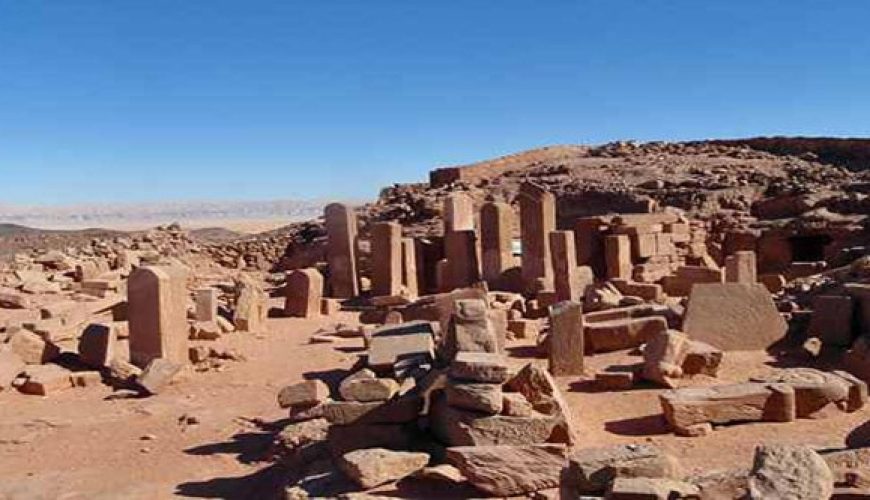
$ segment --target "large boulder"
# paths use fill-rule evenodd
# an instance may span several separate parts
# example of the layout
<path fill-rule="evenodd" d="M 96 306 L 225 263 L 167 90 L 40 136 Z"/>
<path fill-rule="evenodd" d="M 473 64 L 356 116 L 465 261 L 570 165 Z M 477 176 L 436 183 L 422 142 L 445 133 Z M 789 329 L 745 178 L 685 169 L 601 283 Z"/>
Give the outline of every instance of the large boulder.
<path fill-rule="evenodd" d="M 805 446 L 779 445 L 765 445 L 757 447 L 751 473 L 749 479 L 749 498 L 755 500 L 778 498 L 798 500 L 816 500 L 830 498 L 833 492 L 834 478 L 830 468 L 817 452 Z"/>

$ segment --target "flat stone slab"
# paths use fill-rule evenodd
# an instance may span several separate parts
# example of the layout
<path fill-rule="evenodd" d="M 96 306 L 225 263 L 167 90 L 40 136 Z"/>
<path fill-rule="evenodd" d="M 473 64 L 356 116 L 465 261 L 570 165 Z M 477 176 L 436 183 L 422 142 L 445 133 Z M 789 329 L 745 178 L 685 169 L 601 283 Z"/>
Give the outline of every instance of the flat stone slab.
<path fill-rule="evenodd" d="M 724 350 L 764 350 L 785 336 L 787 324 L 776 308 L 770 294 L 764 286 L 759 284 L 727 283 L 705 283 L 693 285 L 682 329 L 693 340 L 702 341 Z"/>

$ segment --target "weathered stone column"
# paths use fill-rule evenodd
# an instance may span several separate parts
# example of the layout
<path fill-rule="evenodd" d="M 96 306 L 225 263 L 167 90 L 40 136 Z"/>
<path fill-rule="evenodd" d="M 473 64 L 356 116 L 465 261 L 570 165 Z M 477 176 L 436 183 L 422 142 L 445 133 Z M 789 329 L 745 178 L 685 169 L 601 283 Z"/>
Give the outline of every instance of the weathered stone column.
<path fill-rule="evenodd" d="M 417 268 L 416 247 L 414 238 L 402 238 L 401 243 L 402 265 L 402 284 L 411 295 L 416 297 L 419 293 Z"/>
<path fill-rule="evenodd" d="M 582 304 L 571 301 L 562 301 L 552 307 L 551 318 L 551 329 L 549 351 L 549 371 L 555 376 L 572 375 L 584 375 L 584 330 L 582 310 Z"/>
<path fill-rule="evenodd" d="M 541 279 L 545 288 L 551 287 L 553 273 L 551 265 L 548 234 L 556 229 L 555 196 L 541 186 L 527 181 L 520 188 L 519 197 L 521 224 L 522 250 L 522 277 L 528 292 L 534 292 Z"/>
<path fill-rule="evenodd" d="M 750 283 L 757 283 L 757 274 L 756 255 L 754 251 L 736 251 L 735 253 L 726 257 L 725 262 L 725 278 L 726 282 Z"/>
<path fill-rule="evenodd" d="M 217 317 L 218 303 L 218 290 L 210 287 L 197 289 L 195 293 L 195 317 L 197 321 L 204 322 L 216 321 Z"/>
<path fill-rule="evenodd" d="M 128 282 L 128 309 L 130 358 L 133 363 L 144 368 L 155 358 L 163 358 L 179 364 L 185 364 L 188 360 L 188 328 L 186 316 L 187 307 L 186 272 L 183 268 L 174 266 L 147 266 L 137 268 L 130 276 Z"/>
<path fill-rule="evenodd" d="M 479 262 L 477 253 L 476 234 L 474 230 L 454 231 L 444 235 L 445 255 L 447 260 L 446 281 L 446 291 L 458 288 L 466 287 L 480 280 L 480 273 Z"/>
<path fill-rule="evenodd" d="M 483 205 L 481 212 L 482 264 L 483 278 L 492 289 L 496 288 L 503 273 L 513 266 L 512 241 L 512 235 L 514 214 L 510 205 L 506 203 L 489 202 Z"/>
<path fill-rule="evenodd" d="M 581 266 L 590 266 L 597 276 L 603 276 L 606 272 L 603 255 L 603 237 L 601 228 L 604 224 L 601 217 L 585 217 L 580 219 L 576 220 L 574 227 L 575 239 L 575 245 L 577 256 L 577 263 Z"/>
<path fill-rule="evenodd" d="M 445 198 L 443 210 L 444 218 L 444 234 L 457 231 L 474 230 L 474 220 L 473 201 L 469 195 L 460 192 L 451 194 Z"/>
<path fill-rule="evenodd" d="M 330 295 L 337 298 L 351 298 L 359 294 L 356 258 L 357 222 L 355 213 L 351 207 L 337 203 L 332 203 L 325 208 L 325 222 L 328 240 L 327 247 L 327 256 L 329 268 Z"/>
<path fill-rule="evenodd" d="M 605 257 L 607 273 L 607 278 L 618 278 L 631 280 L 632 274 L 631 247 L 630 236 L 623 234 L 618 235 L 609 235 L 604 238 L 605 246 Z"/>
<path fill-rule="evenodd" d="M 286 282 L 285 315 L 292 317 L 312 318 L 320 316 L 324 279 L 319 270 L 312 268 L 294 270 L 287 273 Z"/>
<path fill-rule="evenodd" d="M 377 296 L 384 296 L 399 295 L 402 285 L 402 260 L 401 241 L 402 233 L 401 226 L 395 222 L 382 222 L 373 225 L 371 231 L 372 288 L 373 294 Z"/>
<path fill-rule="evenodd" d="M 573 231 L 554 231 L 549 234 L 549 239 L 554 275 L 554 289 L 556 293 L 556 299 L 559 301 L 578 300 L 584 291 L 579 290 L 578 269 L 576 258 L 574 235 Z"/>

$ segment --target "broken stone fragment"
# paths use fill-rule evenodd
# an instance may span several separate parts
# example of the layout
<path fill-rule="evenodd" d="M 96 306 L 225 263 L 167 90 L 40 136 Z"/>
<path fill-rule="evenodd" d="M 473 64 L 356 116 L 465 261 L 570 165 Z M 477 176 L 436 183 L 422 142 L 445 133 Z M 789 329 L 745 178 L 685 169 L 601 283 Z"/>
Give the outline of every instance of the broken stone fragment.
<path fill-rule="evenodd" d="M 521 393 L 502 393 L 502 414 L 506 416 L 527 417 L 533 417 L 536 413 L 530 402 Z"/>
<path fill-rule="evenodd" d="M 329 387 L 323 382 L 319 380 L 307 380 L 286 386 L 278 393 L 278 403 L 281 408 L 300 407 L 309 407 L 314 406 L 328 399 L 330 394 Z"/>
<path fill-rule="evenodd" d="M 688 347 L 685 358 L 682 364 L 682 368 L 684 375 L 692 375 L 701 374 L 713 377 L 716 377 L 724 354 L 720 349 L 700 341 L 690 341 Z"/>
<path fill-rule="evenodd" d="M 682 367 L 689 345 L 689 338 L 681 332 L 674 330 L 669 330 L 660 333 L 651 338 L 646 344 L 643 351 L 644 361 L 642 373 L 644 378 L 670 388 L 675 388 L 683 374 Z"/>
<path fill-rule="evenodd" d="M 850 392 L 853 396 L 853 405 L 863 406 L 861 394 L 866 393 L 866 383 L 852 377 L 845 378 L 836 374 L 809 368 L 787 368 L 762 376 L 757 376 L 749 379 L 753 382 L 786 384 L 792 387 L 795 393 L 796 409 L 797 418 L 811 418 L 830 405 L 836 405 L 845 409 L 850 406 Z"/>
<path fill-rule="evenodd" d="M 137 378 L 136 382 L 147 394 L 154 395 L 158 394 L 170 384 L 174 376 L 181 370 L 182 366 L 179 364 L 164 358 L 154 358 Z"/>
<path fill-rule="evenodd" d="M 429 454 L 423 453 L 393 451 L 381 448 L 355 450 L 344 454 L 338 462 L 338 466 L 342 471 L 362 488 L 369 489 L 387 483 L 399 480 L 425 467 L 429 460 Z"/>
<path fill-rule="evenodd" d="M 634 373 L 630 371 L 605 371 L 596 373 L 595 378 L 595 383 L 597 388 L 604 391 L 615 390 L 628 390 L 632 388 L 634 383 Z"/>
<path fill-rule="evenodd" d="M 109 362 L 108 366 L 111 377 L 121 382 L 131 382 L 138 378 L 142 374 L 142 370 L 138 367 L 124 360 L 118 358 L 114 358 Z"/>
<path fill-rule="evenodd" d="M 391 371 L 400 359 L 411 357 L 420 357 L 425 363 L 434 358 L 434 331 L 431 324 L 427 321 L 414 321 L 397 325 L 391 325 L 380 328 L 373 333 L 369 343 L 367 361 L 369 367 L 377 372 Z"/>
<path fill-rule="evenodd" d="M 829 499 L 833 493 L 834 479 L 831 470 L 820 455 L 807 446 L 781 445 L 764 445 L 756 448 L 753 466 L 749 478 L 749 498 L 753 500 L 776 498 L 787 498 L 799 500 Z"/>
<path fill-rule="evenodd" d="M 660 333 L 667 331 L 668 327 L 666 319 L 660 316 L 648 316 L 650 317 L 624 318 L 586 323 L 584 331 L 588 352 L 608 352 L 636 347 L 641 345 Z"/>
<path fill-rule="evenodd" d="M 447 453 L 447 461 L 458 468 L 468 481 L 478 489 L 492 496 L 505 497 L 528 494 L 533 492 L 558 486 L 566 461 L 566 449 L 564 445 L 543 445 L 511 446 L 467 446 L 448 448 Z"/>

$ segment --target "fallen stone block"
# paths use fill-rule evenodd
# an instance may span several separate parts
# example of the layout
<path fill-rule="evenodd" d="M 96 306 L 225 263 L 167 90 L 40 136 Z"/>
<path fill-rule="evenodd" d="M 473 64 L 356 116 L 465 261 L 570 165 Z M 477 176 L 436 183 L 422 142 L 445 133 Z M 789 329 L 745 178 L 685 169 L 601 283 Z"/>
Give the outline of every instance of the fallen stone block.
<path fill-rule="evenodd" d="M 314 406 L 327 400 L 330 395 L 329 387 L 323 382 L 319 380 L 308 380 L 289 385 L 282 388 L 278 395 L 278 403 L 281 408 L 302 407 L 309 407 Z"/>
<path fill-rule="evenodd" d="M 566 463 L 566 447 L 559 445 L 530 445 L 528 446 L 471 446 L 448 448 L 447 453 L 447 461 L 458 468 L 464 477 L 478 489 L 490 495 L 500 497 L 521 495 L 559 486 L 561 475 Z"/>
<path fill-rule="evenodd" d="M 655 336 L 667 331 L 668 327 L 667 321 L 662 316 L 652 316 L 648 317 L 619 319 L 587 323 L 584 330 L 585 342 L 588 346 L 589 352 L 599 353 L 631 348 L 639 346 L 648 341 Z"/>
<path fill-rule="evenodd" d="M 510 373 L 505 356 L 497 353 L 473 352 L 459 352 L 451 363 L 449 371 L 450 377 L 457 380 L 462 380 L 474 382 L 493 383 L 505 383 L 510 377 Z"/>
<path fill-rule="evenodd" d="M 502 393 L 502 409 L 501 413 L 506 416 L 527 417 L 533 417 L 536 413 L 530 402 L 521 393 Z"/>
<path fill-rule="evenodd" d="M 571 490 L 584 494 L 603 494 L 616 478 L 637 478 L 635 477 L 678 479 L 682 479 L 682 470 L 676 458 L 653 446 L 632 444 L 574 450 L 569 457 L 569 463 L 564 480 Z"/>
<path fill-rule="evenodd" d="M 563 395 L 547 370 L 529 363 L 506 383 L 506 388 L 512 391 L 522 393 L 537 411 L 553 418 L 556 423 L 549 441 L 572 445 L 577 442 L 577 434 L 569 407 L 565 401 Z"/>
<path fill-rule="evenodd" d="M 415 438 L 419 432 L 415 423 L 407 424 L 356 424 L 349 425 L 329 425 L 327 433 L 328 447 L 332 457 L 337 458 L 351 451 L 370 448 L 382 448 L 401 451 L 410 449 Z"/>
<path fill-rule="evenodd" d="M 690 296 L 683 326 L 683 330 L 691 339 L 708 343 L 724 350 L 750 350 L 765 349 L 784 337 L 788 326 L 777 310 L 769 293 L 763 286 L 756 284 L 728 283 L 715 284 L 699 284 L 694 287 Z"/>
<path fill-rule="evenodd" d="M 26 296 L 13 290 L 0 290 L 0 308 L 15 309 L 29 309 L 31 306 L 31 300 Z"/>
<path fill-rule="evenodd" d="M 431 323 L 427 321 L 415 321 L 396 325 L 385 326 L 374 331 L 369 342 L 367 361 L 368 366 L 377 372 L 381 372 L 393 369 L 394 365 L 401 359 L 411 357 L 421 357 L 429 361 L 434 360 L 434 331 Z"/>
<path fill-rule="evenodd" d="M 340 393 L 346 401 L 371 402 L 389 400 L 397 394 L 399 389 L 399 384 L 394 380 L 389 378 L 361 377 L 350 381 L 346 384 L 343 383 L 340 389 Z"/>
<path fill-rule="evenodd" d="M 46 341 L 38 335 L 32 332 L 25 330 L 18 330 L 10 335 L 7 341 L 9 348 L 21 358 L 26 364 L 43 364 L 52 361 L 60 355 L 60 349 L 57 345 Z"/>
<path fill-rule="evenodd" d="M 467 410 L 477 411 L 485 414 L 492 415 L 501 413 L 503 405 L 502 389 L 500 384 L 477 383 L 458 383 L 454 381 L 445 388 L 445 393 L 448 404 L 454 407 Z"/>
<path fill-rule="evenodd" d="M 700 491 L 698 487 L 682 481 L 667 478 L 625 477 L 620 477 L 615 479 L 609 489 L 605 498 L 609 500 L 658 500 L 691 499 L 700 498 Z"/>
<path fill-rule="evenodd" d="M 529 319 L 513 319 L 508 321 L 508 325 L 507 326 L 508 332 L 513 334 L 515 338 L 523 339 L 528 338 L 533 338 L 537 337 L 539 330 L 537 321 Z"/>
<path fill-rule="evenodd" d="M 795 395 L 792 386 L 781 384 L 745 383 L 695 388 L 685 388 L 669 391 L 659 396 L 665 419 L 676 433 L 686 435 L 694 435 L 696 427 L 739 422 L 765 421 L 780 422 L 792 421 L 796 418 Z"/>
<path fill-rule="evenodd" d="M 330 401 L 323 404 L 323 416 L 330 422 L 337 425 L 348 425 L 356 423 L 365 424 L 401 423 L 415 421 L 421 412 L 423 399 L 411 395 L 383 402 Z"/>
<path fill-rule="evenodd" d="M 388 450 L 381 448 L 355 450 L 342 456 L 338 463 L 339 468 L 349 477 L 361 487 L 367 489 L 398 480 L 410 475 L 426 466 L 429 461 L 429 455 L 425 453 L 404 452 Z"/>
<path fill-rule="evenodd" d="M 431 430 L 438 439 L 449 446 L 526 445 L 553 442 L 564 433 L 556 429 L 562 422 L 554 417 L 535 412 L 530 416 L 487 415 L 479 412 L 456 408 L 448 405 L 444 393 L 434 396 L 429 413 Z"/>
<path fill-rule="evenodd" d="M 797 418 L 812 418 L 831 404 L 845 409 L 851 407 L 856 409 L 862 407 L 867 398 L 861 394 L 866 394 L 866 383 L 852 377 L 845 378 L 833 373 L 829 373 L 810 368 L 789 368 L 779 370 L 768 375 L 752 377 L 751 382 L 787 384 L 792 387 L 795 393 L 796 414 Z"/>

